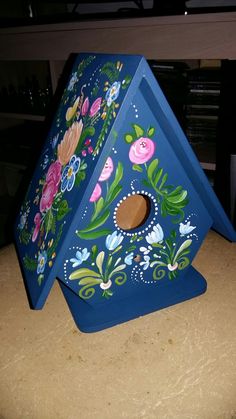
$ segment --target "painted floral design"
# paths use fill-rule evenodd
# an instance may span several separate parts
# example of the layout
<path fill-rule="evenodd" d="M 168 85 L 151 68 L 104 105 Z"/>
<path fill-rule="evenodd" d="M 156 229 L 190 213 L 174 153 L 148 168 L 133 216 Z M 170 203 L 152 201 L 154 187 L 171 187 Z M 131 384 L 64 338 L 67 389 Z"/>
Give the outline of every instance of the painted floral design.
<path fill-rule="evenodd" d="M 180 223 L 179 230 L 181 236 L 184 236 L 192 232 L 196 227 L 197 226 L 192 226 L 191 227 L 190 222 L 189 220 L 186 224 L 182 223 Z"/>
<path fill-rule="evenodd" d="M 121 252 L 123 236 L 115 231 L 107 237 L 104 248 L 105 250 L 99 251 L 97 245 L 92 246 L 91 251 L 88 253 L 87 249 L 83 249 L 80 253 L 81 254 L 85 253 L 86 255 L 91 254 L 91 258 L 93 262 L 93 266 L 91 268 L 91 261 L 86 260 L 82 267 L 72 272 L 69 277 L 69 280 L 79 280 L 78 284 L 80 287 L 79 296 L 84 299 L 90 299 L 95 293 L 97 287 L 100 291 L 102 297 L 109 298 L 113 295 L 113 287 L 123 285 L 127 280 L 127 276 L 125 272 L 126 265 L 121 257 L 116 258 L 114 255 Z M 70 260 L 74 267 L 76 258 L 71 258 Z"/>
<path fill-rule="evenodd" d="M 65 166 L 63 170 L 61 180 L 61 191 L 64 192 L 66 191 L 64 190 L 71 191 L 74 185 L 77 172 L 79 171 L 80 165 L 81 160 L 74 155 L 70 158 L 69 164 Z"/>
<path fill-rule="evenodd" d="M 40 251 L 38 257 L 37 272 L 38 274 L 42 274 L 44 271 L 47 260 L 47 253 L 44 249 L 41 253 Z"/>
<path fill-rule="evenodd" d="M 145 178 L 143 180 L 144 185 L 154 191 L 157 199 L 160 204 L 162 217 L 169 215 L 173 216 L 172 221 L 175 223 L 181 222 L 184 218 L 184 209 L 188 203 L 187 190 L 184 190 L 180 185 L 176 187 L 168 183 L 168 174 L 164 172 L 163 168 L 161 167 L 157 158 L 151 160 L 155 151 L 155 143 L 158 143 L 158 138 L 154 139 L 152 138 L 155 133 L 155 127 L 149 127 L 146 132 L 140 125 L 132 124 L 133 132 L 125 134 L 125 141 L 130 145 L 129 154 L 129 158 L 133 166 L 132 165 L 133 170 L 145 174 Z"/>
<path fill-rule="evenodd" d="M 132 163 L 137 164 L 143 164 L 150 160 L 152 157 L 155 151 L 155 144 L 150 138 L 142 137 L 141 137 L 132 144 L 130 148 L 129 154 L 129 158 Z"/>
<path fill-rule="evenodd" d="M 71 91 L 72 91 L 75 85 L 78 81 L 77 73 L 75 72 L 74 72 L 71 77 L 70 82 L 69 80 L 68 90 Z"/>
<path fill-rule="evenodd" d="M 72 262 L 72 266 L 73 268 L 78 266 L 80 265 L 89 258 L 90 254 L 90 252 L 88 252 L 87 248 L 85 248 L 81 251 L 77 251 L 75 257 L 70 259 L 70 262 Z"/>
<path fill-rule="evenodd" d="M 57 150 L 58 157 L 58 161 L 63 165 L 67 164 L 72 156 L 74 155 L 76 149 L 82 133 L 83 125 L 82 120 L 78 121 L 80 122 L 74 122 L 68 129 L 65 133 L 63 139 L 58 146 L 58 152 Z"/>
<path fill-rule="evenodd" d="M 168 237 L 165 237 L 164 231 L 161 225 L 157 224 L 153 228 L 146 236 L 141 237 L 135 234 L 128 240 L 122 233 L 116 230 L 106 236 L 102 249 L 106 250 L 99 251 L 97 245 L 93 245 L 90 250 L 86 248 L 76 252 L 76 256 L 70 259 L 73 268 L 81 266 L 79 269 L 73 270 L 69 276 L 69 280 L 78 280 L 79 292 L 80 297 L 84 299 L 88 299 L 93 297 L 96 291 L 100 289 L 102 297 L 109 298 L 114 295 L 116 285 L 120 286 L 126 283 L 128 277 L 132 277 L 132 273 L 139 267 L 139 273 L 149 270 L 149 276 L 153 277 L 151 283 L 155 283 L 166 277 L 170 280 L 174 279 L 178 276 L 179 272 L 186 268 L 190 262 L 188 255 L 190 254 L 193 237 L 189 238 L 183 239 L 180 233 L 180 228 L 175 230 L 173 229 Z M 143 241 L 147 243 L 147 247 L 142 245 Z M 131 268 L 131 273 L 126 271 Z"/>
<path fill-rule="evenodd" d="M 120 82 L 115 81 L 107 91 L 105 98 L 107 102 L 107 106 L 110 107 L 112 103 L 113 102 L 118 98 L 120 90 L 121 84 Z"/>
<path fill-rule="evenodd" d="M 114 168 L 113 162 L 111 158 L 112 157 L 108 157 L 108 158 L 106 162 L 98 180 L 101 182 L 108 180 L 112 173 Z"/>
<path fill-rule="evenodd" d="M 40 201 L 39 206 L 40 212 L 42 213 L 50 209 L 52 205 L 54 199 L 58 191 L 59 185 L 61 178 L 61 169 L 62 167 L 60 162 L 58 161 L 54 161 L 49 167 L 43 187 Z"/>
<path fill-rule="evenodd" d="M 116 168 L 112 158 L 108 157 L 89 202 L 95 206 L 89 223 L 84 230 L 76 231 L 79 238 L 85 240 L 95 240 L 104 236 L 103 250 L 98 251 L 97 245 L 86 248 L 86 253 L 91 255 L 81 265 L 80 269 L 72 270 L 68 280 L 78 280 L 79 294 L 84 299 L 92 298 L 96 290 L 100 290 L 102 297 L 110 298 L 114 295 L 116 288 L 111 273 L 114 268 L 118 267 L 122 278 L 137 278 L 134 273 L 139 271 L 139 281 L 143 278 L 142 273 L 148 271 L 150 280 L 145 282 L 154 284 L 163 279 L 172 280 L 178 277 L 179 273 L 190 264 L 190 254 L 193 241 L 198 239 L 197 234 L 192 232 L 198 228 L 190 222 L 190 216 L 185 219 L 185 211 L 188 204 L 187 191 L 181 185 L 175 186 L 168 182 L 168 175 L 160 165 L 159 161 L 155 156 L 158 150 L 158 138 L 155 138 L 155 127 L 150 127 L 146 130 L 137 124 L 133 124 L 131 132 L 125 134 L 125 140 L 128 145 L 128 152 L 129 161 L 132 165 L 132 170 L 138 174 L 146 188 L 151 190 L 157 203 L 159 211 L 159 220 L 156 224 L 150 223 L 143 233 L 137 232 L 132 233 L 128 236 L 120 230 L 111 231 L 106 228 L 107 220 L 112 216 L 111 209 L 111 204 L 116 201 L 122 189 L 123 172 L 124 172 L 123 164 L 119 162 Z M 171 222 L 178 225 L 167 232 L 160 221 L 166 217 L 170 217 Z M 126 284 L 126 280 L 118 284 L 120 285 Z M 76 263 L 74 257 L 69 260 Z M 103 188 L 103 183 L 106 183 L 106 188 Z"/>
<path fill-rule="evenodd" d="M 163 241 L 164 233 L 162 227 L 161 228 L 160 224 L 156 224 L 158 225 L 154 226 L 153 230 L 147 234 L 149 235 L 146 236 L 146 240 L 148 244 L 152 245 L 154 243 L 161 243 Z"/>
<path fill-rule="evenodd" d="M 121 287 L 137 281 L 137 271 L 141 282 L 144 274 L 150 283 L 156 285 L 159 280 L 174 280 L 189 264 L 193 241 L 197 239 L 197 228 L 190 215 L 186 219 L 186 213 L 189 201 L 187 190 L 183 187 L 172 183 L 158 158 L 158 134 L 153 126 L 143 127 L 135 122 L 124 135 L 127 159 L 115 158 L 115 152 L 107 158 L 88 201 L 83 222 L 79 224 L 76 234 L 79 239 L 79 247 L 70 250 L 70 255 L 66 261 L 68 272 L 67 280 L 76 285 L 79 296 L 86 300 L 95 296 L 108 299 L 120 292 Z M 71 196 L 77 196 L 76 207 L 80 204 L 80 195 L 75 189 L 86 179 L 88 166 L 96 159 L 101 150 L 110 128 L 119 111 L 122 93 L 129 85 L 131 77 L 124 72 L 123 65 L 120 61 L 106 63 L 96 69 L 88 84 L 82 84 L 82 75 L 96 57 L 92 56 L 85 58 L 73 72 L 63 96 L 63 103 L 58 112 L 55 129 L 50 135 L 49 147 L 45 149 L 40 165 L 41 173 L 34 186 L 35 192 L 32 201 L 26 199 L 21 209 L 18 227 L 20 241 L 26 248 L 24 263 L 26 269 L 35 273 L 40 286 L 54 263 L 68 216 L 74 203 Z M 141 231 L 134 231 L 128 234 L 116 225 L 114 211 L 120 201 L 126 180 L 126 170 L 133 174 L 131 195 L 135 190 L 135 182 L 139 182 L 153 197 L 158 207 L 155 223 L 147 221 L 147 227 Z M 27 248 L 32 253 L 27 255 Z"/>
<path fill-rule="evenodd" d="M 102 193 L 102 191 L 101 187 L 99 183 L 97 183 L 90 198 L 90 202 L 94 202 L 98 201 L 98 200 L 100 197 Z"/>
<path fill-rule="evenodd" d="M 110 229 L 103 228 L 103 226 L 111 215 L 110 205 L 116 200 L 122 189 L 121 183 L 120 183 L 123 177 L 123 166 L 120 161 L 115 170 L 114 166 L 113 161 L 109 156 L 102 170 L 97 183 L 94 189 L 89 201 L 94 204 L 94 208 L 89 224 L 82 230 L 77 231 L 77 235 L 82 239 L 92 239 L 97 238 L 102 236 L 106 236 L 111 233 Z M 102 195 L 104 194 L 103 190 L 107 191 L 103 197 Z"/>
<path fill-rule="evenodd" d="M 122 71 L 123 65 L 120 61 L 108 62 L 99 66 L 94 70 L 89 83 L 82 83 L 82 76 L 97 57 L 89 54 L 74 68 L 67 86 L 64 91 L 61 104 L 58 110 L 55 127 L 58 131 L 52 133 L 48 143 L 48 147 L 43 151 L 42 160 L 40 164 L 41 174 L 35 189 L 35 194 L 31 202 L 26 201 L 22 206 L 18 227 L 20 242 L 24 245 L 31 245 L 28 249 L 31 254 L 32 245 L 36 251 L 33 256 L 29 256 L 26 249 L 24 260 L 25 268 L 30 271 L 35 271 L 38 276 L 38 285 L 42 283 L 46 270 L 53 265 L 59 243 L 62 235 L 65 222 L 71 210 L 70 197 L 71 192 L 85 180 L 88 165 L 87 161 L 98 155 L 111 123 L 116 116 L 116 111 L 119 107 L 118 99 L 120 95 L 120 91 L 127 88 L 132 78 L 128 75 L 124 75 Z M 94 225 L 88 227 L 93 231 L 104 224 L 110 213 L 109 206 L 118 194 L 121 188 L 119 183 L 124 170 L 118 165 L 115 176 L 111 184 L 107 186 L 108 179 L 113 175 L 114 167 L 112 159 L 109 156 L 89 201 L 95 206 L 92 222 Z M 77 252 L 73 263 L 74 267 L 85 262 L 91 253 L 86 249 L 82 252 Z M 106 199 L 102 197 L 104 183 L 108 189 Z M 109 234 L 108 230 L 104 229 L 101 234 Z M 99 131 L 96 130 L 99 123 Z"/>

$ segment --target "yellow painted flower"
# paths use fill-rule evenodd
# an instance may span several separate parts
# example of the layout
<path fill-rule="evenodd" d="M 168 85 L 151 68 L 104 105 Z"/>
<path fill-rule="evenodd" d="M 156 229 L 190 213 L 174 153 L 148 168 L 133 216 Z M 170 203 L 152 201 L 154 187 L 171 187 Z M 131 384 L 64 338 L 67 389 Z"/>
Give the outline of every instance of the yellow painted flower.
<path fill-rule="evenodd" d="M 52 247 L 53 241 L 54 241 L 53 238 L 48 242 L 48 246 L 49 248 Z"/>
<path fill-rule="evenodd" d="M 66 121 L 70 121 L 75 115 L 77 111 L 78 106 L 80 99 L 80 95 L 75 101 L 72 107 L 69 107 L 66 112 Z"/>
<path fill-rule="evenodd" d="M 52 267 L 53 262 L 50 260 L 48 264 L 50 268 L 51 267 Z"/>
<path fill-rule="evenodd" d="M 54 252 L 53 251 L 52 258 L 52 259 L 56 257 L 56 253 Z"/>

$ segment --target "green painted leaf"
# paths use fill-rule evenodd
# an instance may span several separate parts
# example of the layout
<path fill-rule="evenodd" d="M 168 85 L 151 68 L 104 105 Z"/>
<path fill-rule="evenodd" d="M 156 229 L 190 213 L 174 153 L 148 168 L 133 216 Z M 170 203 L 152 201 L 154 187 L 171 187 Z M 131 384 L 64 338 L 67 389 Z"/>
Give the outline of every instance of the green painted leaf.
<path fill-rule="evenodd" d="M 109 200 L 107 200 L 106 204 L 109 204 L 114 201 L 119 194 L 122 190 L 122 186 L 121 185 L 117 185 L 113 191 L 111 192 L 110 192 L 109 196 Z"/>
<path fill-rule="evenodd" d="M 26 254 L 23 259 L 23 262 L 26 269 L 30 271 L 35 271 L 37 268 L 38 263 L 36 259 L 31 258 Z"/>
<path fill-rule="evenodd" d="M 86 277 L 100 278 L 100 274 L 90 269 L 86 268 L 81 268 L 77 270 L 76 270 L 70 274 L 69 279 L 72 280 L 77 280 Z"/>
<path fill-rule="evenodd" d="M 174 256 L 173 264 L 175 263 L 179 256 L 181 256 L 181 253 L 191 245 L 192 241 L 191 239 L 188 239 L 183 243 L 182 244 L 176 253 L 175 258 Z"/>
<path fill-rule="evenodd" d="M 108 190 L 107 196 L 105 200 L 110 202 L 111 198 L 110 200 L 112 194 L 114 190 L 117 186 L 123 177 L 123 166 L 121 162 L 118 162 L 118 164 L 116 170 L 115 177 Z"/>
<path fill-rule="evenodd" d="M 127 75 L 121 85 L 122 89 L 126 89 L 130 82 L 132 78 L 130 75 Z"/>
<path fill-rule="evenodd" d="M 156 173 L 154 179 L 154 185 L 157 185 L 162 176 L 163 172 L 163 169 L 161 168 L 159 168 Z"/>
<path fill-rule="evenodd" d="M 143 185 L 147 187 L 151 187 L 152 186 L 148 180 L 144 179 L 143 178 L 142 183 Z"/>
<path fill-rule="evenodd" d="M 118 272 L 121 271 L 126 268 L 126 264 L 122 264 L 122 265 L 117 266 L 110 274 L 108 278 L 108 279 L 112 278 L 113 275 Z"/>
<path fill-rule="evenodd" d="M 98 268 L 101 275 L 102 275 L 103 271 L 102 270 L 103 263 L 105 255 L 105 253 L 106 252 L 102 251 L 97 255 L 96 260 L 96 264 Z"/>
<path fill-rule="evenodd" d="M 143 172 L 143 170 L 141 166 L 137 164 L 133 164 L 132 168 L 134 171 Z"/>
<path fill-rule="evenodd" d="M 86 178 L 86 174 L 84 170 L 79 170 L 76 175 L 75 182 L 74 184 L 77 188 L 79 186 L 82 181 Z"/>
<path fill-rule="evenodd" d="M 136 136 L 136 138 L 139 138 L 143 136 L 144 135 L 144 131 L 142 127 L 136 124 L 131 125 L 133 126 Z"/>
<path fill-rule="evenodd" d="M 91 221 L 95 220 L 99 214 L 102 210 L 104 205 L 104 198 L 102 197 L 101 196 L 97 202 L 95 202 L 95 209 L 93 215 L 91 219 Z"/>
<path fill-rule="evenodd" d="M 81 232 L 86 233 L 94 230 L 98 228 L 104 224 L 109 217 L 110 215 L 110 211 L 108 210 L 106 210 L 102 215 L 90 223 L 86 229 L 81 230 Z"/>
<path fill-rule="evenodd" d="M 44 275 L 42 274 L 40 274 L 37 279 L 39 287 L 40 286 L 41 286 L 42 283 L 44 279 Z"/>
<path fill-rule="evenodd" d="M 103 281 L 100 279 L 96 279 L 93 277 L 85 277 L 83 278 L 79 281 L 79 285 L 92 285 L 90 286 L 99 284 Z"/>
<path fill-rule="evenodd" d="M 65 216 L 70 210 L 68 206 L 68 204 L 66 200 L 62 200 L 64 201 L 61 201 L 58 207 L 57 218 L 59 221 L 63 219 Z"/>
<path fill-rule="evenodd" d="M 87 138 L 92 137 L 95 133 L 95 128 L 92 126 L 88 126 L 90 127 L 87 127 L 82 131 L 81 136 L 79 141 L 79 145 L 77 146 L 76 151 L 77 153 L 77 148 L 80 147 L 81 147 L 81 143 Z"/>
<path fill-rule="evenodd" d="M 167 172 L 163 177 L 160 185 L 159 188 L 161 190 L 165 184 L 167 180 L 168 176 Z"/>
<path fill-rule="evenodd" d="M 131 143 L 135 140 L 134 139 L 132 135 L 131 134 L 127 134 L 126 133 L 125 138 L 126 143 L 130 144 Z"/>
<path fill-rule="evenodd" d="M 98 253 L 98 247 L 97 245 L 93 245 L 91 249 L 91 257 L 93 261 L 94 261 Z"/>
<path fill-rule="evenodd" d="M 169 203 L 170 201 L 170 203 L 175 204 L 183 202 L 187 195 L 187 191 L 183 189 L 181 193 L 177 193 L 176 195 L 171 195 L 173 196 L 168 195 L 166 199 L 167 199 Z"/>
<path fill-rule="evenodd" d="M 108 236 L 106 235 L 111 234 L 112 231 L 107 229 L 103 229 L 101 230 L 100 230 L 92 232 L 86 232 L 80 231 L 76 233 L 81 239 L 90 240 L 94 240 L 103 236 Z"/>
<path fill-rule="evenodd" d="M 44 220 L 44 226 L 47 234 L 48 233 L 49 233 L 52 227 L 53 221 L 54 216 L 53 215 L 51 208 L 46 214 Z"/>
<path fill-rule="evenodd" d="M 27 245 L 29 242 L 31 237 L 31 233 L 27 232 L 29 231 L 23 230 L 22 230 L 20 234 L 20 239 L 23 244 Z"/>
<path fill-rule="evenodd" d="M 154 159 L 149 165 L 147 170 L 147 174 L 149 179 L 152 183 L 153 180 L 153 178 L 154 172 L 155 172 L 157 168 L 159 163 L 158 159 Z"/>
<path fill-rule="evenodd" d="M 150 127 L 147 132 L 147 134 L 150 138 L 151 137 L 153 136 L 155 132 L 155 128 L 154 127 Z"/>

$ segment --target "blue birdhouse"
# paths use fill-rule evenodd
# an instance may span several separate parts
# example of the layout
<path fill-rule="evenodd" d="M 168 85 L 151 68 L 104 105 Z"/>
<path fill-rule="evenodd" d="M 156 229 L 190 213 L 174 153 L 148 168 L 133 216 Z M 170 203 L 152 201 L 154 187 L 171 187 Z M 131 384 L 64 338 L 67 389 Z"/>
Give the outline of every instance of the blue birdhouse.
<path fill-rule="evenodd" d="M 31 307 L 41 309 L 56 278 L 57 279 L 76 323 L 81 331 L 90 332 L 100 330 L 183 301 L 199 295 L 206 290 L 206 280 L 191 265 L 208 230 L 212 227 L 230 240 L 236 241 L 236 233 L 223 210 L 145 59 L 141 56 L 84 53 L 77 56 L 50 129 L 39 160 L 15 224 L 15 241 Z"/>

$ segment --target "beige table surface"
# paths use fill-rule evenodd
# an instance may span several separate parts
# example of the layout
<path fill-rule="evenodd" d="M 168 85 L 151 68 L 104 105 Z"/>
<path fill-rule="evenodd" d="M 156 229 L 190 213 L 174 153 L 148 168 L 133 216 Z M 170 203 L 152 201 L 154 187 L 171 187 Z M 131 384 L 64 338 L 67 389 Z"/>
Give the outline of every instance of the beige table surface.
<path fill-rule="evenodd" d="M 43 311 L 34 311 L 29 308 L 13 244 L 0 250 L 0 419 L 134 419 L 236 419 L 236 246 L 213 232 L 209 232 L 194 262 L 194 266 L 208 279 L 208 289 L 205 294 L 197 298 L 95 334 L 82 334 L 76 327 L 57 283 L 53 287 Z"/>

